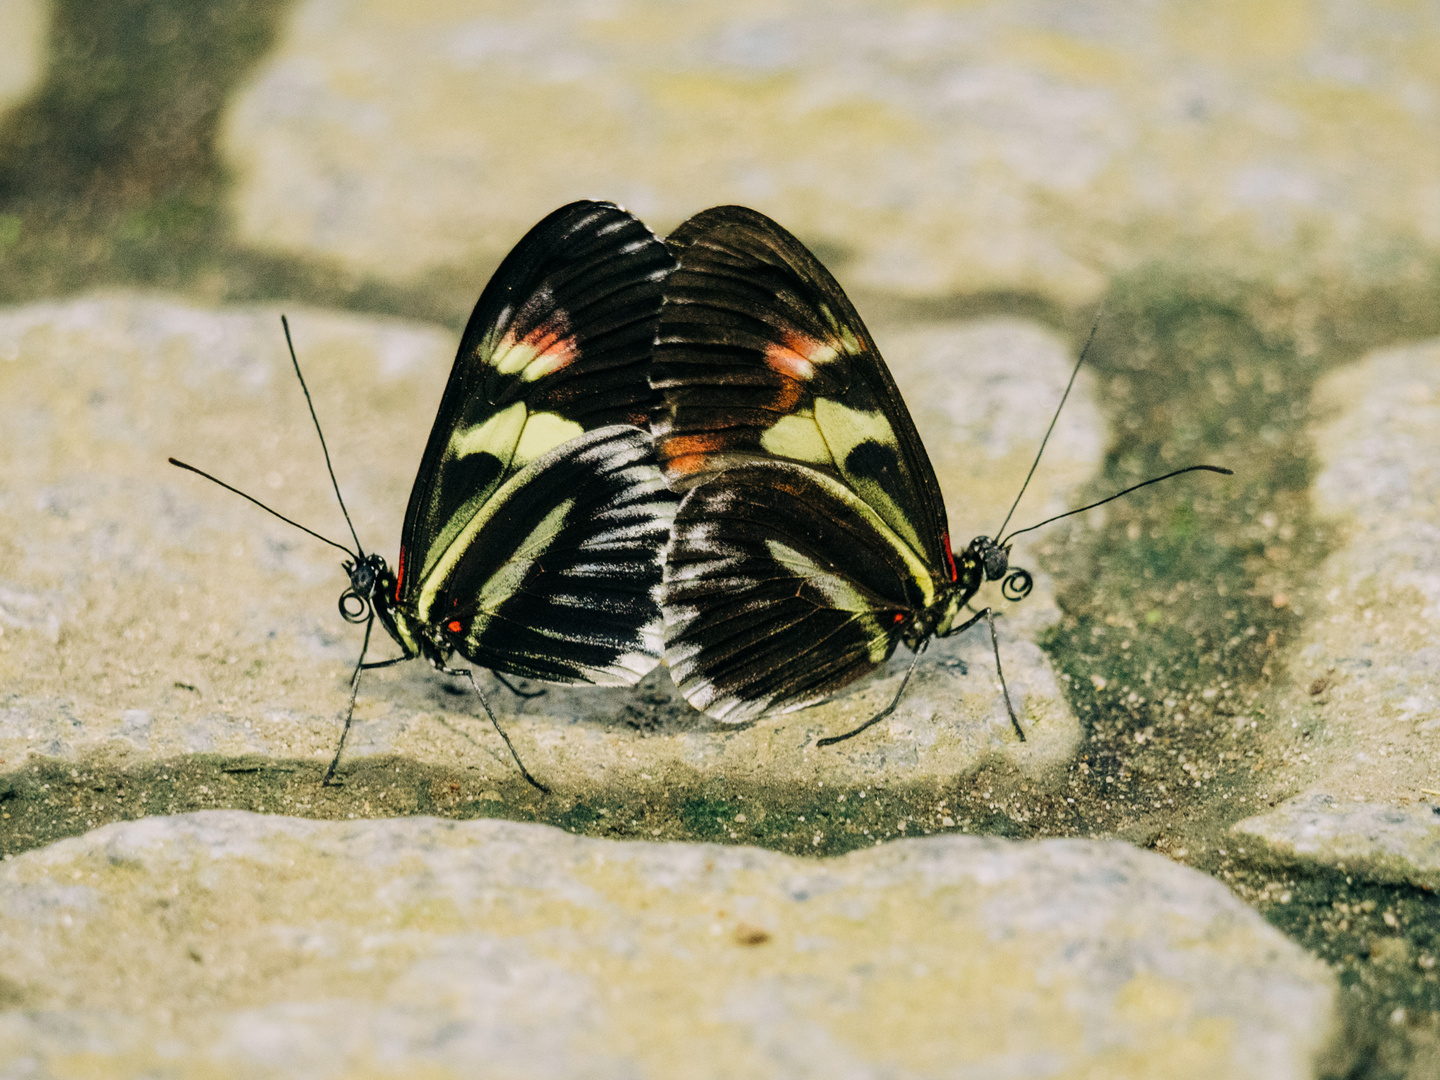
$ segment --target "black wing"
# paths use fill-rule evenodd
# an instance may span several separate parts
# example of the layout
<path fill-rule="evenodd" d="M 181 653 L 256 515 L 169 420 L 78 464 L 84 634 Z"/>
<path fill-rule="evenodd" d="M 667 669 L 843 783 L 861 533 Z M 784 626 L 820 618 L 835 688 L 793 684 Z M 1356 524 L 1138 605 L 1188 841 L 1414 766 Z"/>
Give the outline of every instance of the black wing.
<path fill-rule="evenodd" d="M 446 646 L 489 669 L 556 683 L 633 684 L 659 662 L 662 632 L 658 601 L 663 551 L 674 516 L 675 501 L 655 463 L 649 434 L 626 424 L 589 432 L 534 460 L 502 486 L 471 520 L 441 559 L 414 600 L 413 613 Z"/>
<path fill-rule="evenodd" d="M 907 544 L 840 480 L 819 469 L 782 460 L 737 466 L 690 490 L 680 504 L 666 556 L 664 599 L 666 630 L 665 658 L 677 687 L 692 705 L 723 721 L 737 722 L 813 704 L 881 665 L 936 595 L 935 581 Z"/>
<path fill-rule="evenodd" d="M 401 604 L 412 602 L 456 537 L 504 483 L 543 454 L 582 433 L 612 424 L 645 424 L 654 401 L 647 374 L 661 298 L 660 284 L 675 262 L 665 247 L 637 218 L 610 203 L 578 202 L 560 208 L 536 225 L 504 260 L 484 290 L 469 320 L 422 459 L 406 514 L 397 569 Z"/>
<path fill-rule="evenodd" d="M 953 577 L 945 510 L 938 483 L 911 417 L 867 329 L 834 278 L 800 242 L 766 216 L 739 206 L 720 206 L 695 215 L 667 239 L 680 263 L 666 281 L 651 382 L 664 396 L 653 423 L 659 456 L 671 485 L 681 491 L 721 471 L 749 461 L 786 459 L 828 470 L 840 478 L 935 570 Z"/>

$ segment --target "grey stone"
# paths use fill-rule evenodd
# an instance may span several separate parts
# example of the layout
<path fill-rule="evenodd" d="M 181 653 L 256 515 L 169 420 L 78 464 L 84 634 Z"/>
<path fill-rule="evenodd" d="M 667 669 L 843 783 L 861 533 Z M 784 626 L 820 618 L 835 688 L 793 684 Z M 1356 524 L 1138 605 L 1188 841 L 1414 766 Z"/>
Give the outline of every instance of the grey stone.
<path fill-rule="evenodd" d="M 1272 811 L 1237 822 L 1230 830 L 1244 842 L 1263 845 L 1263 855 L 1283 865 L 1331 867 L 1375 882 L 1409 884 L 1432 890 L 1440 887 L 1440 807 L 1428 805 L 1401 806 L 1358 802 L 1324 794 L 1311 794 L 1285 802 Z"/>
<path fill-rule="evenodd" d="M 1328 374 L 1316 390 L 1317 420 L 1312 433 L 1320 468 L 1311 491 L 1317 508 L 1327 518 L 1337 540 L 1309 589 L 1290 599 L 1305 618 L 1304 629 L 1276 691 L 1273 712 L 1277 719 L 1266 756 L 1278 789 L 1401 806 L 1433 798 L 1440 789 L 1440 341 L 1372 352 L 1357 363 Z"/>
<path fill-rule="evenodd" d="M 1245 278 L 1291 282 L 1308 275 L 1352 275 L 1433 249 L 1440 236 L 1433 181 L 1440 168 L 1431 59 L 1440 48 L 1440 29 L 1428 8 L 1334 0 L 1312 5 L 1093 2 L 931 4 L 920 0 L 713 6 L 620 0 L 594 5 L 511 3 L 489 5 L 309 0 L 295 6 L 278 45 L 226 115 L 223 144 L 238 181 L 233 206 L 241 236 L 266 248 L 336 260 L 356 272 L 413 281 L 438 268 L 490 266 L 539 215 L 572 198 L 617 198 L 664 232 L 702 207 L 731 201 L 755 206 L 845 260 L 845 284 L 928 296 L 1017 289 L 1075 304 L 1098 296 L 1109 275 L 1157 258 L 1195 259 Z"/>
<path fill-rule="evenodd" d="M 322 535 L 348 540 L 272 309 L 208 310 L 160 298 L 109 294 L 0 311 L 0 458 L 8 481 L 0 496 L 0 687 L 0 772 L 25 769 L 30 756 L 82 770 L 153 772 L 199 756 L 234 768 L 323 767 L 334 750 L 361 631 L 342 623 L 334 607 L 345 582 L 336 552 L 164 460 L 171 454 L 239 485 Z M 1018 770 L 1023 783 L 1047 783 L 1073 755 L 1080 729 L 1034 636 L 1057 617 L 1050 583 L 1038 574 L 1035 596 L 1004 608 L 1000 653 L 1029 741 L 1015 740 L 1000 695 L 987 635 L 979 631 L 931 646 L 896 714 L 864 737 L 822 751 L 814 743 L 871 717 L 897 690 L 909 655 L 829 704 L 739 729 L 713 723 L 683 704 L 659 670 L 637 689 L 558 688 L 524 702 L 482 676 L 481 683 L 533 771 L 568 797 L 607 791 L 635 800 L 712 781 L 771 790 L 854 789 L 882 781 L 933 786 L 996 763 Z M 1018 319 L 976 323 L 938 323 L 882 336 L 953 503 L 957 529 L 994 530 L 1017 489 L 1073 362 L 1063 340 Z M 408 493 L 455 348 L 454 335 L 437 328 L 359 316 L 291 310 L 291 323 L 356 528 L 366 547 L 393 553 Z M 390 761 L 450 774 L 469 800 L 530 795 L 472 697 L 419 662 L 365 677 L 346 761 Z M 1101 424 L 1088 381 L 1081 381 L 1022 512 L 1034 516 L 1061 506 L 1100 460 Z"/>
<path fill-rule="evenodd" d="M 6 1076 L 132 1077 L 136 1075 L 465 1077 L 1057 1077 L 1295 1080 L 1311 1077 L 1335 1038 L 1335 977 L 1212 880 L 1160 857 L 1113 842 L 1051 841 L 1025 844 L 960 836 L 903 841 L 829 860 L 807 860 L 745 847 L 584 840 L 547 826 L 426 819 L 326 823 L 230 811 L 119 823 L 6 861 L 0 871 L 0 1051 Z"/>

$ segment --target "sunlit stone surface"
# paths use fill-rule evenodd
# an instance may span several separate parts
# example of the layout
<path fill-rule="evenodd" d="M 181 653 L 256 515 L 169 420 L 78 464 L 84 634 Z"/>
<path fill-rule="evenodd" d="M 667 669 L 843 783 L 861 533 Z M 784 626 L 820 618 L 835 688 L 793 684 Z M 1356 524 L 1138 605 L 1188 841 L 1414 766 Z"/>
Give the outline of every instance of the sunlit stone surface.
<path fill-rule="evenodd" d="M 45 70 L 50 4 L 44 0 L 6 0 L 0 7 L 0 113 L 20 102 L 36 87 Z"/>
<path fill-rule="evenodd" d="M 1271 753 L 1278 780 L 1313 796 L 1242 824 L 1248 831 L 1270 839 L 1285 858 L 1299 851 L 1307 860 L 1383 867 L 1398 859 L 1421 868 L 1406 872 L 1418 882 L 1433 882 L 1434 837 L 1423 829 L 1390 827 L 1398 821 L 1428 823 L 1430 804 L 1440 805 L 1440 341 L 1378 351 L 1325 377 L 1317 392 L 1320 417 L 1314 441 L 1321 468 L 1311 492 L 1337 531 L 1337 542 L 1309 596 L 1297 599 L 1307 613 L 1305 633 L 1292 655 L 1288 684 L 1278 693 L 1280 711 Z M 1401 873 L 1379 869 L 1381 880 Z"/>
<path fill-rule="evenodd" d="M 1436 79 L 1440 29 L 1428 4 L 1167 2 L 1151 4 L 992 1 L 960 5 L 870 0 L 709 5 L 626 0 L 603 3 L 427 3 L 306 0 L 294 8 L 280 44 L 227 114 L 225 147 L 239 181 L 233 202 L 242 236 L 266 248 L 333 258 L 360 273 L 405 280 L 441 266 L 492 266 L 518 232 L 554 206 L 577 197 L 617 198 L 663 231 L 708 205 L 736 201 L 763 210 L 844 263 L 849 283 L 926 296 L 992 289 L 1033 290 L 1071 303 L 1098 296 L 1110 271 L 1199 251 L 1215 270 L 1274 280 L 1390 268 L 1440 240 Z"/>
<path fill-rule="evenodd" d="M 1116 842 L 1049 841 L 1027 844 L 960 836 L 903 842 L 834 859 L 805 860 L 750 848 L 583 840 L 546 826 L 411 819 L 333 824 L 228 811 L 113 825 L 5 862 L 0 879 L 0 1053 L 16 1075 L 327 1077 L 820 1077 L 898 1075 L 920 1078 L 1094 1076 L 1178 1080 L 1302 1080 L 1334 1034 L 1334 976 L 1208 877 Z"/>

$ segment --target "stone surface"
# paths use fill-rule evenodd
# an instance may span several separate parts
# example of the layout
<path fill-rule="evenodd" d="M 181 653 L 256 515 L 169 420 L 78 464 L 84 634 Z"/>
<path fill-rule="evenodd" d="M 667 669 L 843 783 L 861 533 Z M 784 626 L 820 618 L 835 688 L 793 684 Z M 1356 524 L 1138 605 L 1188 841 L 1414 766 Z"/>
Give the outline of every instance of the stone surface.
<path fill-rule="evenodd" d="M 0 112 L 24 99 L 37 85 L 45 69 L 50 5 L 46 0 L 6 0 L 0 7 Z"/>
<path fill-rule="evenodd" d="M 7 478 L 0 504 L 0 771 L 25 776 L 27 756 L 108 773 L 152 769 L 196 757 L 238 768 L 329 761 L 361 632 L 341 622 L 334 605 L 345 583 L 336 552 L 164 460 L 171 454 L 238 484 L 306 525 L 338 539 L 346 535 L 272 309 L 207 310 L 153 297 L 111 294 L 0 312 L 0 458 Z M 897 689 L 907 659 L 833 703 L 740 730 L 715 725 L 680 701 L 660 670 L 637 689 L 555 689 L 525 702 L 481 678 L 532 771 L 570 797 L 605 790 L 629 801 L 715 779 L 739 790 L 845 788 L 888 782 L 935 785 L 997 761 L 1017 767 L 1027 782 L 1044 782 L 1073 755 L 1080 729 L 1034 636 L 1056 612 L 1043 576 L 1035 595 L 1001 623 L 1007 678 L 1030 739 L 1018 744 L 1008 726 L 986 635 L 975 632 L 930 648 L 897 714 L 868 734 L 830 750 L 813 744 L 872 715 Z M 1072 362 L 1063 341 L 1029 323 L 997 320 L 916 328 L 886 341 L 903 389 L 924 404 L 918 416 L 961 517 L 993 530 L 1024 473 Z M 456 345 L 441 329 L 373 318 L 291 310 L 292 327 L 358 533 L 366 545 L 393 554 L 408 491 Z M 471 697 L 419 662 L 367 676 L 361 689 L 347 761 L 389 761 L 441 771 L 469 803 L 530 794 Z M 1083 382 L 1073 398 L 1024 514 L 1059 505 L 1100 457 L 1099 416 Z M 103 807 L 75 823 L 109 820 Z"/>
<path fill-rule="evenodd" d="M 546 826 L 425 819 L 327 823 L 235 812 L 210 812 L 113 825 L 7 861 L 0 871 L 0 1053 L 9 1076 L 405 1077 L 1059 1077 L 1294 1080 L 1310 1076 L 1333 1033 L 1334 977 L 1209 878 L 1123 844 L 1067 841 L 1028 844 L 960 837 L 907 841 L 834 859 L 806 860 L 743 847 L 583 840 Z"/>
<path fill-rule="evenodd" d="M 436 267 L 492 266 L 520 231 L 557 204 L 579 197 L 617 198 L 663 231 L 712 203 L 753 204 L 844 263 L 846 284 L 927 295 L 1016 288 L 1075 302 L 1096 297 L 1110 272 L 1155 258 L 1202 259 L 1228 271 L 1274 279 L 1383 272 L 1440 242 L 1440 19 L 1420 0 L 1375 5 L 1356 0 L 1131 3 L 991 0 L 961 5 L 863 0 L 702 5 L 643 0 L 490 4 L 304 0 L 291 14 L 280 44 L 227 115 L 225 146 L 239 181 L 233 205 L 243 237 L 266 248 L 333 258 L 356 271 L 404 281 Z"/>
<path fill-rule="evenodd" d="M 1412 884 L 1431 890 L 1440 888 L 1440 816 L 1431 805 L 1398 806 L 1356 802 L 1322 794 L 1315 794 L 1290 800 L 1269 812 L 1237 822 L 1230 830 L 1242 839 L 1263 844 L 1269 857 L 1285 865 L 1339 867 L 1351 875 L 1375 882 Z"/>
<path fill-rule="evenodd" d="M 1274 698 L 1276 721 L 1262 765 L 1272 790 L 1306 794 L 1289 808 L 1242 823 L 1246 829 L 1268 838 L 1274 851 L 1298 853 L 1310 862 L 1370 866 L 1382 878 L 1432 882 L 1434 854 L 1412 823 L 1433 820 L 1428 803 L 1440 803 L 1440 341 L 1382 350 L 1325 377 L 1316 391 L 1318 421 L 1312 435 L 1320 467 L 1311 495 L 1335 532 L 1335 544 L 1307 595 L 1293 598 L 1307 621 Z M 1412 860 L 1411 870 L 1385 869 Z"/>
<path fill-rule="evenodd" d="M 1320 469 L 1311 491 L 1318 509 L 1329 518 L 1337 538 L 1309 596 L 1297 599 L 1303 606 L 1307 626 L 1291 660 L 1288 688 L 1279 697 L 1292 744 L 1288 765 L 1299 782 L 1321 792 L 1385 802 L 1422 799 L 1440 788 L 1440 341 L 1377 352 L 1324 378 L 1316 393 L 1320 420 L 1313 435 Z"/>

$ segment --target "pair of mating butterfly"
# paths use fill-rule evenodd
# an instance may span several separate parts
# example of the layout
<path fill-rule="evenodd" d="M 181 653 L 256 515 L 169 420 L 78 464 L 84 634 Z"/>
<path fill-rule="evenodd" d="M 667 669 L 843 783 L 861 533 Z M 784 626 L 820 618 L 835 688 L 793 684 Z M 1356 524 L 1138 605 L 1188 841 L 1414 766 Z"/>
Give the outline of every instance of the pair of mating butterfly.
<path fill-rule="evenodd" d="M 344 726 L 348 733 L 361 671 L 423 656 L 442 671 L 474 680 L 468 669 L 447 666 L 455 652 L 491 672 L 557 683 L 634 684 L 663 658 L 684 698 L 720 721 L 740 722 L 813 704 L 882 665 L 902 641 L 918 655 L 931 637 L 958 633 L 991 614 L 987 608 L 956 624 L 984 580 L 1002 580 L 1011 600 L 1029 593 L 1029 573 L 1008 569 L 1009 539 L 980 537 L 953 554 L 940 489 L 915 426 L 873 340 L 836 281 L 800 242 L 760 213 L 732 205 L 704 211 L 662 242 L 637 219 L 611 203 L 577 202 L 551 213 L 523 238 L 488 283 L 467 325 L 409 501 L 396 568 L 356 544 L 345 565 L 351 584 L 339 600 L 342 616 L 367 628 Z M 364 660 L 377 618 L 404 655 L 370 664 Z M 485 709 L 528 781 L 545 790 L 527 771 L 486 702 Z"/>

